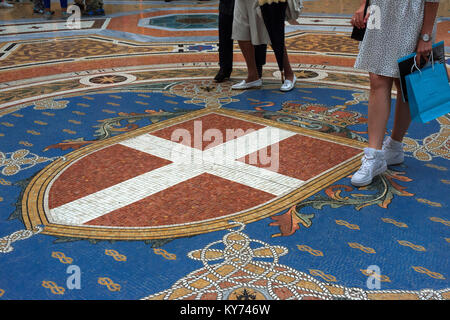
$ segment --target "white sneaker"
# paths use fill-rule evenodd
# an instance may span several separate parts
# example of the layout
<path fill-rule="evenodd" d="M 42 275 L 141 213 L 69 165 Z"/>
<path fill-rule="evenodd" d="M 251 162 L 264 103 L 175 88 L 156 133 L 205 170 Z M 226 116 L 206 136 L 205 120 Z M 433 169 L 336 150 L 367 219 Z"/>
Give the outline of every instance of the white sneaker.
<path fill-rule="evenodd" d="M 352 184 L 359 187 L 369 185 L 374 177 L 386 171 L 388 167 L 384 158 L 384 153 L 382 150 L 378 150 L 371 148 L 364 148 L 364 155 L 362 159 L 362 164 L 358 171 L 352 176 L 351 181 Z"/>
<path fill-rule="evenodd" d="M 384 151 L 384 154 L 387 165 L 397 165 L 403 163 L 404 159 L 404 153 L 403 148 L 404 144 L 398 141 L 394 140 L 389 136 L 384 141 L 382 150 Z"/>
<path fill-rule="evenodd" d="M 285 92 L 291 91 L 294 87 L 296 83 L 297 79 L 295 75 L 294 76 L 292 81 L 291 81 L 287 79 L 286 78 L 283 84 L 280 88 L 280 91 Z"/>
<path fill-rule="evenodd" d="M 5 1 L 1 2 L 0 3 L 0 8 L 11 8 L 15 7 L 13 5 L 8 3 Z"/>
<path fill-rule="evenodd" d="M 232 86 L 231 89 L 238 90 L 248 89 L 252 88 L 261 87 L 262 85 L 262 79 L 259 79 L 251 82 L 247 82 L 244 80 Z"/>

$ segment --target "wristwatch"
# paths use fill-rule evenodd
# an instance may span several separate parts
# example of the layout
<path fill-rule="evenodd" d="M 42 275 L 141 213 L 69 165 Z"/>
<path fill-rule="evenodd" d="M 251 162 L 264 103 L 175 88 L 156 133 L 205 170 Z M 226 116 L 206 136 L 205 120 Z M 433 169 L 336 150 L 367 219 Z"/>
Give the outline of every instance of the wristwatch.
<path fill-rule="evenodd" d="M 428 34 L 422 34 L 421 36 L 421 40 L 423 40 L 425 42 L 429 42 L 431 39 L 430 35 Z"/>

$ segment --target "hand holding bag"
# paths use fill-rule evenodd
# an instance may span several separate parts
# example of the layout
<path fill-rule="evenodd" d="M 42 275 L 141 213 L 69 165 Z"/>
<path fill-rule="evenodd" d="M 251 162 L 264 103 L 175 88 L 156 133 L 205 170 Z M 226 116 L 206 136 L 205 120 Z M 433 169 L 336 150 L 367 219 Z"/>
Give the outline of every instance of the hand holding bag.
<path fill-rule="evenodd" d="M 351 36 L 351 38 L 358 41 L 362 41 L 364 37 L 366 29 L 367 28 L 362 28 L 362 29 L 355 26 L 353 29 Z M 368 0 L 366 0 L 366 2 L 364 12 L 364 16 L 366 16 L 370 1 Z"/>
<path fill-rule="evenodd" d="M 431 65 L 420 70 L 416 63 L 411 67 L 418 70 L 406 76 L 406 82 L 408 98 L 411 115 L 412 120 L 425 123 L 435 119 L 450 112 L 450 86 L 446 68 L 444 64 L 435 62 L 432 53 L 431 56 Z"/>

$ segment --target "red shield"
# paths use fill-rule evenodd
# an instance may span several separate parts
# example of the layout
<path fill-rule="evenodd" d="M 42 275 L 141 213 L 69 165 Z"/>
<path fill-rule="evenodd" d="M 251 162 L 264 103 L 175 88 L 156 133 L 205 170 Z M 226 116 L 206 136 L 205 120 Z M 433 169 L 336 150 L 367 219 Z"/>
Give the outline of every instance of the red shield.
<path fill-rule="evenodd" d="M 46 224 L 45 233 L 65 236 L 104 239 L 152 239 L 177 237 L 207 232 L 228 227 L 228 220 L 236 220 L 248 223 L 277 213 L 310 195 L 347 174 L 358 164 L 361 147 L 353 141 L 323 135 L 228 111 L 208 111 L 202 110 L 186 117 L 136 130 L 130 133 L 109 139 L 73 152 L 66 156 L 66 161 L 56 161 L 41 172 L 29 185 L 24 201 L 24 219 L 29 227 L 38 224 Z"/>

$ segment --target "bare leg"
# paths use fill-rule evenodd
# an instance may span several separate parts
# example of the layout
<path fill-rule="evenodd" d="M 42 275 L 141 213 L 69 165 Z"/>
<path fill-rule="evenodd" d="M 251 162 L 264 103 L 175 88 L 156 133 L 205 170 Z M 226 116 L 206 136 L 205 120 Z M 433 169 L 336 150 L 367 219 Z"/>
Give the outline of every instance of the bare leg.
<path fill-rule="evenodd" d="M 391 100 L 391 93 L 393 82 L 393 78 L 377 75 L 370 72 L 370 93 L 368 111 L 368 130 L 369 140 L 368 147 L 371 148 L 381 150 L 383 141 L 386 130 L 386 127 L 390 112 Z"/>
<path fill-rule="evenodd" d="M 391 138 L 401 143 L 407 131 L 411 122 L 411 117 L 408 103 L 403 102 L 400 83 L 399 79 L 394 79 L 394 81 L 397 91 L 396 109 L 395 112 L 394 124 L 391 136 Z"/>
<path fill-rule="evenodd" d="M 285 47 L 283 62 L 283 66 L 285 78 L 293 82 L 294 74 L 290 64 L 286 48 Z"/>
<path fill-rule="evenodd" d="M 259 79 L 255 58 L 255 52 L 253 44 L 249 41 L 238 41 L 240 48 L 242 52 L 247 65 L 248 75 L 246 81 L 247 82 L 251 82 L 255 81 Z"/>

